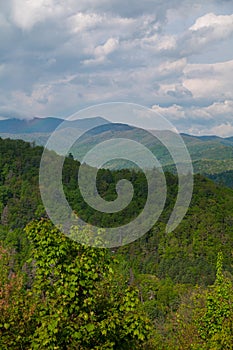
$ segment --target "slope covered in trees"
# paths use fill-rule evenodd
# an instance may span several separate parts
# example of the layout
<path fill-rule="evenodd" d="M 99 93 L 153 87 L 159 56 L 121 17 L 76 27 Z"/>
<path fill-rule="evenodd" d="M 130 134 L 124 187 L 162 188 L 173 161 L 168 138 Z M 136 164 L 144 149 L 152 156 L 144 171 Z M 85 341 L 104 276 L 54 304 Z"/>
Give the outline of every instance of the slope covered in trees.
<path fill-rule="evenodd" d="M 231 170 L 227 170 L 229 171 L 224 171 L 220 173 L 210 174 L 207 175 L 210 179 L 222 186 L 227 186 L 225 187 L 233 188 L 233 171 Z"/>
<path fill-rule="evenodd" d="M 58 127 L 62 129 L 66 129 L 65 138 L 72 134 L 72 128 L 76 135 L 80 135 L 86 130 L 90 130 L 82 135 L 72 147 L 72 152 L 75 159 L 81 160 L 88 150 L 100 143 L 111 138 L 117 138 L 121 137 L 135 140 L 143 144 L 153 152 L 164 167 L 165 165 L 169 171 L 174 171 L 175 169 L 173 160 L 165 146 L 157 139 L 158 131 L 152 129 L 149 134 L 147 131 L 124 124 L 116 123 L 111 123 L 102 117 L 98 117 L 79 119 L 71 121 L 52 117 L 46 118 L 36 118 L 28 120 L 10 119 L 0 120 L 0 137 L 4 138 L 21 139 L 29 142 L 33 142 L 37 145 L 45 145 L 54 130 Z M 214 175 L 226 171 L 233 170 L 233 165 L 232 157 L 233 155 L 233 141 L 232 137 L 224 138 L 216 136 L 196 136 L 185 134 L 181 134 L 189 152 L 193 163 L 194 172 L 197 173 Z M 121 169 L 127 167 L 131 167 L 130 163 L 126 161 L 111 161 L 108 165 L 113 169 Z M 164 131 L 165 138 L 170 137 L 168 132 Z M 152 132 L 156 137 L 151 136 Z"/>
<path fill-rule="evenodd" d="M 0 234 L 1 248 L 0 321 L 1 349 L 40 349 L 143 349 L 144 345 L 148 349 L 232 349 L 232 281 L 233 267 L 232 263 L 233 241 L 233 190 L 218 185 L 200 175 L 195 176 L 195 183 L 192 201 L 186 216 L 176 230 L 169 234 L 165 232 L 165 226 L 173 207 L 177 192 L 177 177 L 171 174 L 166 174 L 168 192 L 165 208 L 158 222 L 145 236 L 131 244 L 109 252 L 99 249 L 88 249 L 73 242 L 63 236 L 47 219 L 40 197 L 38 182 L 40 160 L 43 149 L 22 141 L 0 140 L 0 213 L 1 217 Z M 77 178 L 79 163 L 68 156 L 65 162 L 63 172 L 63 182 L 67 198 L 74 210 L 78 212 L 91 223 L 103 226 L 110 222 L 114 222 L 116 226 L 125 220 L 129 221 L 141 211 L 147 195 L 147 186 L 145 176 L 140 172 L 125 170 L 118 171 L 100 170 L 98 174 L 97 187 L 100 194 L 108 201 L 116 198 L 116 184 L 119 179 L 128 178 L 134 186 L 135 194 L 132 202 L 124 212 L 105 217 L 89 208 L 83 202 L 77 187 Z M 82 302 L 87 299 L 85 307 Z M 120 341 L 116 342 L 119 334 Z"/>

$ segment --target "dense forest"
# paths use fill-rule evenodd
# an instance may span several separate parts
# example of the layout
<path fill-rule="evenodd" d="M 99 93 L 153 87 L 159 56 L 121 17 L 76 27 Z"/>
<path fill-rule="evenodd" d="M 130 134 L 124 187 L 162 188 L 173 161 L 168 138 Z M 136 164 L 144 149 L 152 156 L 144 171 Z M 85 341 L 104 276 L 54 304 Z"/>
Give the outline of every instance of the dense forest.
<path fill-rule="evenodd" d="M 166 232 L 165 227 L 176 200 L 178 181 L 174 174 L 166 172 L 167 196 L 164 210 L 158 221 L 148 233 L 133 243 L 114 249 L 91 248 L 71 240 L 65 236 L 49 221 L 40 197 L 39 184 L 39 168 L 43 148 L 23 141 L 0 138 L 0 342 L 0 349 L 94 349 L 98 350 L 167 349 L 233 349 L 233 190 L 225 185 L 232 186 L 231 172 L 214 178 L 215 182 L 201 175 L 195 175 L 193 196 L 189 210 L 180 225 L 171 233 Z M 65 161 L 63 169 L 63 184 L 67 199 L 73 209 L 87 222 L 102 227 L 111 223 L 116 226 L 129 221 L 141 212 L 147 197 L 147 183 L 143 172 L 127 169 L 111 171 L 106 169 L 98 170 L 97 189 L 103 198 L 110 201 L 116 198 L 116 183 L 124 177 L 133 184 L 135 193 L 130 205 L 119 213 L 103 215 L 89 207 L 83 200 L 77 185 L 77 177 L 80 164 L 70 154 Z"/>

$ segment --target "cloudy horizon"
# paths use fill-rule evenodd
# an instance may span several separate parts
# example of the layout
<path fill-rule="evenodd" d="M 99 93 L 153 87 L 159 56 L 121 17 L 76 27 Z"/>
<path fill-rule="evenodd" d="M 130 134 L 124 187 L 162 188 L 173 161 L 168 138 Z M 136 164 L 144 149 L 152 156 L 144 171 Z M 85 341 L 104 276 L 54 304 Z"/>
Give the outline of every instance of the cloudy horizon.
<path fill-rule="evenodd" d="M 153 109 L 168 119 L 181 132 L 197 135 L 208 135 L 213 134 L 225 137 L 233 135 L 233 59 L 232 55 L 233 39 L 233 0 L 210 0 L 203 5 L 199 0 L 194 3 L 189 0 L 146 0 L 142 2 L 137 1 L 95 0 L 66 1 L 56 0 L 10 0 L 6 2 L 0 0 L 0 40 L 1 44 L 0 65 L 0 119 L 10 117 L 25 118 L 53 116 L 65 118 L 79 110 L 97 104 L 109 102 L 124 102 L 137 103 Z"/>

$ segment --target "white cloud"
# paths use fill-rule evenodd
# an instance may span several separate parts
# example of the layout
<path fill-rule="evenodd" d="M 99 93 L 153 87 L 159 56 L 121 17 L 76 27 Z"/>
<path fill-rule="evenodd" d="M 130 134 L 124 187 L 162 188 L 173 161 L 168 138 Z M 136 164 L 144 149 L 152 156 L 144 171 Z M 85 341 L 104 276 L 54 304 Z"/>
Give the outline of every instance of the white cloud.
<path fill-rule="evenodd" d="M 183 50 L 184 54 L 189 54 L 196 53 L 203 48 L 208 49 L 208 45 L 216 44 L 221 40 L 226 39 L 232 35 L 233 31 L 233 15 L 217 15 L 213 13 L 208 13 L 196 19 L 195 23 L 191 26 L 186 34 L 185 34 L 183 39 L 181 37 L 181 41 L 183 40 L 184 46 Z"/>
<path fill-rule="evenodd" d="M 227 120 L 233 122 L 233 100 L 226 100 L 222 102 L 215 102 L 205 107 L 199 108 L 201 107 L 193 107 L 186 112 L 187 116 L 192 117 L 193 121 L 194 120 L 196 119 L 200 124 L 204 121 L 208 121 L 213 124 L 220 123 L 221 123 L 225 120 Z"/>
<path fill-rule="evenodd" d="M 110 38 L 102 45 L 97 46 L 94 50 L 94 54 L 95 58 L 93 59 L 84 60 L 84 62 L 82 62 L 86 65 L 103 63 L 106 59 L 108 55 L 115 51 L 119 46 L 119 40 L 115 38 Z"/>
<path fill-rule="evenodd" d="M 28 119 L 32 118 L 32 115 L 28 113 L 27 112 L 27 111 L 21 109 L 20 111 L 17 109 L 3 105 L 1 105 L 0 108 L 0 119 L 8 119 L 12 118 L 23 119 Z"/>
<path fill-rule="evenodd" d="M 29 30 L 36 24 L 61 15 L 64 13 L 64 7 L 60 3 L 53 0 L 32 0 L 28 1 L 24 0 L 12 0 L 12 19 L 15 24 L 21 29 L 25 30 Z"/>
<path fill-rule="evenodd" d="M 115 38 L 110 38 L 103 44 L 105 45 L 100 45 L 95 48 L 94 54 L 97 58 L 100 57 L 105 56 L 111 53 L 117 49 L 119 45 L 119 40 Z"/>
<path fill-rule="evenodd" d="M 201 108 L 198 106 L 186 107 L 174 104 L 168 107 L 162 107 L 158 105 L 153 105 L 153 109 L 165 117 L 176 125 L 179 131 L 199 135 L 204 134 L 209 135 L 213 135 L 213 134 L 224 137 L 228 136 L 233 135 L 233 100 L 224 100 L 226 101 L 211 104 L 206 107 Z"/>
<path fill-rule="evenodd" d="M 88 29 L 92 28 L 98 24 L 101 24 L 103 21 L 103 16 L 101 16 L 95 13 L 89 13 L 91 14 L 79 12 L 71 17 L 69 21 L 70 23 L 71 29 L 74 33 L 78 33 Z"/>
<path fill-rule="evenodd" d="M 185 77 L 183 81 L 183 85 L 192 92 L 194 98 L 201 98 L 224 99 L 231 99 L 232 95 L 233 81 L 233 60 L 229 61 L 212 64 L 188 64 L 184 69 L 184 73 Z"/>
<path fill-rule="evenodd" d="M 176 72 L 182 73 L 187 64 L 187 62 L 186 58 L 183 58 L 178 60 L 172 61 L 167 61 L 163 63 L 158 67 L 158 71 L 161 76 L 167 76 L 171 74 L 178 73 Z"/>
<path fill-rule="evenodd" d="M 195 22 L 189 29 L 189 30 L 194 31 L 198 31 L 203 29 L 204 28 L 212 28 L 214 32 L 215 35 L 220 36 L 227 36 L 232 33 L 233 29 L 233 15 L 216 15 L 213 13 L 208 13 L 203 16 L 198 18 Z"/>
<path fill-rule="evenodd" d="M 199 136 L 204 135 L 216 135 L 220 137 L 229 137 L 233 135 L 233 126 L 230 122 L 226 122 L 224 123 L 223 123 L 213 127 L 204 127 L 200 128 L 200 126 L 188 127 L 185 131 L 186 133 Z"/>
<path fill-rule="evenodd" d="M 222 102 L 216 102 L 209 106 L 203 109 L 206 110 L 209 114 L 213 114 L 212 115 L 225 118 L 228 115 L 233 121 L 233 100 L 226 100 Z"/>
<path fill-rule="evenodd" d="M 29 115 L 66 115 L 80 108 L 96 103 L 115 101 L 124 101 L 140 103 L 149 106 L 156 104 L 162 106 L 163 112 L 175 122 L 180 129 L 187 130 L 191 127 L 206 130 L 205 125 L 209 123 L 210 128 L 230 122 L 233 80 L 232 42 L 231 36 L 233 15 L 231 2 L 211 0 L 207 4 L 200 0 L 192 4 L 187 0 L 172 1 L 148 0 L 142 1 L 100 0 L 11 0 L 1 1 L 0 28 L 1 52 L 0 63 L 0 105 L 8 106 L 15 110 L 28 110 Z"/>
<path fill-rule="evenodd" d="M 221 124 L 210 129 L 206 129 L 205 132 L 206 135 L 217 135 L 223 137 L 228 137 L 233 135 L 233 125 L 228 122 Z"/>
<path fill-rule="evenodd" d="M 167 107 L 162 107 L 158 105 L 153 105 L 152 108 L 154 110 L 166 118 L 167 118 L 171 121 L 179 120 L 185 118 L 185 112 L 183 108 L 181 106 L 174 104 L 174 105 Z"/>
<path fill-rule="evenodd" d="M 157 48 L 160 51 L 164 51 L 171 50 L 176 48 L 176 40 L 175 36 L 169 35 L 170 36 L 166 35 L 168 36 L 163 36 L 159 41 L 158 39 Z"/>

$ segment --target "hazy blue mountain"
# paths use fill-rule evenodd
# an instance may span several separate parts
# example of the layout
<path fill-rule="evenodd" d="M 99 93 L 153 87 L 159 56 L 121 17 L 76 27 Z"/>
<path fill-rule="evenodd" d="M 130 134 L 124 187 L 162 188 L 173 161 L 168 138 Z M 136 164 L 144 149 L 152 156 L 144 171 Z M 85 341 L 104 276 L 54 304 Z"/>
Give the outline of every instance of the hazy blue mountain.
<path fill-rule="evenodd" d="M 73 146 L 71 151 L 75 158 L 81 160 L 86 153 L 96 145 L 104 141 L 115 138 L 124 138 L 134 140 L 143 144 L 151 150 L 166 169 L 171 170 L 175 169 L 171 156 L 166 148 L 156 137 L 152 136 L 150 132 L 124 124 L 118 123 L 114 124 L 99 116 L 91 118 L 81 119 L 70 121 L 64 121 L 63 119 L 50 117 L 46 118 L 36 118 L 29 120 L 10 119 L 0 120 L 0 137 L 5 138 L 18 139 L 22 139 L 26 141 L 34 142 L 39 145 L 45 145 L 52 132 L 57 128 L 67 129 L 66 133 L 61 134 L 67 138 L 74 132 L 77 136 L 83 134 Z M 214 135 L 208 136 L 196 136 L 185 134 L 181 134 L 192 159 L 195 173 L 212 174 L 224 173 L 226 171 L 233 170 L 233 137 L 223 138 Z M 112 161 L 109 167 L 118 168 L 127 167 L 127 163 L 122 161 Z M 165 137 L 171 137 L 168 131 L 163 131 Z M 160 131 L 152 131 L 155 136 Z M 109 152 L 106 148 L 103 152 Z"/>
<path fill-rule="evenodd" d="M 0 120 L 0 132 L 3 133 L 11 133 L 15 134 L 30 133 L 44 133 L 44 132 L 48 133 L 53 131 L 62 123 L 62 119 L 49 117 L 47 118 L 36 118 L 28 120 L 10 119 Z"/>
<path fill-rule="evenodd" d="M 107 120 L 101 117 L 88 118 L 84 119 L 80 119 L 73 121 L 68 121 L 58 118 L 49 117 L 45 118 L 35 118 L 27 120 L 13 119 L 8 119 L 0 120 L 0 133 L 16 134 L 45 133 L 50 133 L 54 131 L 59 125 L 63 128 L 70 127 L 74 127 L 79 129 L 84 130 L 98 126 L 104 124 L 109 123 Z"/>

